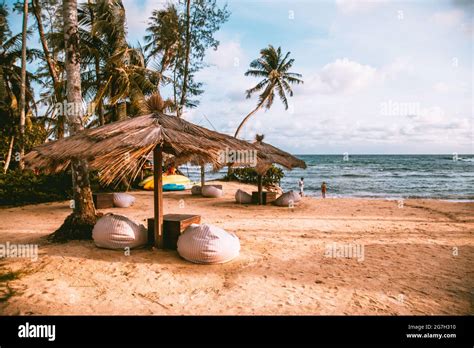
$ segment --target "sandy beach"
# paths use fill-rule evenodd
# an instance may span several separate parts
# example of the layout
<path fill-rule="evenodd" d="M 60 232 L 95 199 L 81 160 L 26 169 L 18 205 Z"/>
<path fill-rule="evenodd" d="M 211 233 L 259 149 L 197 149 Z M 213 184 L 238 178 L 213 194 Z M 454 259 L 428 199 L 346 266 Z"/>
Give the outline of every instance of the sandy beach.
<path fill-rule="evenodd" d="M 252 190 L 251 186 L 234 183 L 222 183 L 224 187 L 225 197 L 214 199 L 191 196 L 189 191 L 164 193 L 165 213 L 192 213 L 201 215 L 203 223 L 214 224 L 237 234 L 241 242 L 241 252 L 238 258 L 226 264 L 208 266 L 192 264 L 180 258 L 176 251 L 143 249 L 132 250 L 129 257 L 121 251 L 99 249 L 90 241 L 75 241 L 64 244 L 51 244 L 44 238 L 58 227 L 70 212 L 69 201 L 0 209 L 0 243 L 31 243 L 40 245 L 38 260 L 14 258 L 0 258 L 0 276 L 18 270 L 18 278 L 0 282 L 0 315 L 121 314 L 139 315 L 222 314 L 244 315 L 248 314 L 363 315 L 397 315 L 472 314 L 474 281 L 474 204 L 431 200 L 405 200 L 401 208 L 397 201 L 352 199 L 320 199 L 305 197 L 300 205 L 293 209 L 270 206 L 241 205 L 234 203 L 233 196 L 237 188 Z M 117 208 L 101 210 L 122 214 L 140 223 L 153 214 L 152 192 L 135 191 L 137 201 L 132 208 L 124 209 Z M 363 247 L 363 257 L 328 257 L 327 248 L 332 245 L 347 245 Z"/>

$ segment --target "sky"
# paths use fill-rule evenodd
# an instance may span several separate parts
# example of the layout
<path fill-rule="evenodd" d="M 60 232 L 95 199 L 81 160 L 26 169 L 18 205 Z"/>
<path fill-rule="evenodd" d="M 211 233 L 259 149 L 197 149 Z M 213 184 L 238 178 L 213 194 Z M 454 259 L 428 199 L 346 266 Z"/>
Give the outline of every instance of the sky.
<path fill-rule="evenodd" d="M 258 95 L 246 100 L 245 91 L 257 84 L 259 79 L 243 76 L 252 60 L 259 57 L 259 51 L 270 44 L 290 53 L 295 60 L 292 71 L 303 74 L 304 85 L 293 86 L 294 93 L 287 111 L 277 98 L 270 110 L 259 110 L 246 125 L 241 134 L 242 138 L 253 139 L 256 133 L 265 135 L 265 141 L 296 154 L 433 154 L 474 154 L 473 78 L 473 2 L 460 0 L 369 1 L 361 0 L 230 0 L 217 2 L 222 6 L 227 3 L 231 16 L 216 35 L 220 43 L 218 50 L 209 50 L 204 61 L 209 65 L 196 75 L 196 79 L 204 83 L 204 91 L 198 108 L 186 111 L 184 117 L 189 121 L 232 135 L 242 119 L 257 105 Z M 143 41 L 147 20 L 153 10 L 164 7 L 166 0 L 123 0 L 127 14 L 128 39 L 131 44 Z M 21 19 L 12 18 L 11 23 L 14 32 L 20 31 Z"/>

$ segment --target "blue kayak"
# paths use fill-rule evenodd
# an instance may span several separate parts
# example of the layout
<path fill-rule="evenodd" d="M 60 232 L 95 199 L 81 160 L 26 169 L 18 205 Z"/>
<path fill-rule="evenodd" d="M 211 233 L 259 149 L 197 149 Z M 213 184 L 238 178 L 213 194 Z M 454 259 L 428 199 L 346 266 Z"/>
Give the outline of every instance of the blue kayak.
<path fill-rule="evenodd" d="M 185 185 L 173 184 L 166 184 L 162 186 L 163 191 L 180 191 L 185 190 Z"/>

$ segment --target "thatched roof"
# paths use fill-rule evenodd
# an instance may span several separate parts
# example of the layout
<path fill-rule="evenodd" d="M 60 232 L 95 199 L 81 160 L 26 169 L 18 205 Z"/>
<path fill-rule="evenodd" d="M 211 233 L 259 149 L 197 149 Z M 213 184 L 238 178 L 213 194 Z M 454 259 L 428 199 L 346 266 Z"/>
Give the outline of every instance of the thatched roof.
<path fill-rule="evenodd" d="M 258 170 L 263 171 L 272 163 L 278 163 L 290 169 L 295 166 L 305 166 L 303 162 L 286 153 L 268 145 L 258 148 L 253 144 L 198 126 L 179 118 L 162 114 L 150 114 L 108 124 L 97 128 L 85 130 L 75 135 L 59 140 L 50 142 L 37 147 L 25 156 L 25 164 L 31 168 L 36 168 L 50 173 L 64 170 L 69 164 L 72 159 L 87 159 L 91 168 L 100 170 L 100 180 L 106 184 L 118 181 L 126 176 L 135 177 L 146 160 L 146 156 L 151 153 L 157 144 L 162 143 L 164 153 L 175 156 L 173 160 L 177 165 L 188 162 L 199 164 L 212 164 L 215 170 L 228 164 L 221 161 L 220 155 L 226 148 L 242 150 L 257 150 L 258 160 Z M 264 152 L 271 149 L 284 155 L 279 156 L 269 153 L 268 157 Z"/>
<path fill-rule="evenodd" d="M 266 159 L 264 164 L 268 169 L 268 165 L 273 163 L 281 165 L 290 170 L 297 167 L 305 169 L 306 167 L 306 163 L 292 155 L 269 144 L 261 141 L 256 141 L 251 144 L 256 147 L 258 152 L 265 154 Z M 259 163 L 259 167 L 263 164 Z"/>

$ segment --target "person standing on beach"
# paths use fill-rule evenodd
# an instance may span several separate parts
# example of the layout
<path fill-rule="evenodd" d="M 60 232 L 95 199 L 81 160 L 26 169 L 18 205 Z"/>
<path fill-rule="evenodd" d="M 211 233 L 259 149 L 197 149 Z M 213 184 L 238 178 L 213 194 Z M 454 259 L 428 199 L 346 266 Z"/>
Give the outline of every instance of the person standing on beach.
<path fill-rule="evenodd" d="M 326 195 L 327 187 L 325 182 L 323 182 L 321 186 L 321 188 L 322 198 L 326 198 Z"/>
<path fill-rule="evenodd" d="M 305 196 L 304 195 L 304 179 L 302 176 L 301 178 L 298 184 L 299 184 L 300 194 L 301 197 Z"/>

